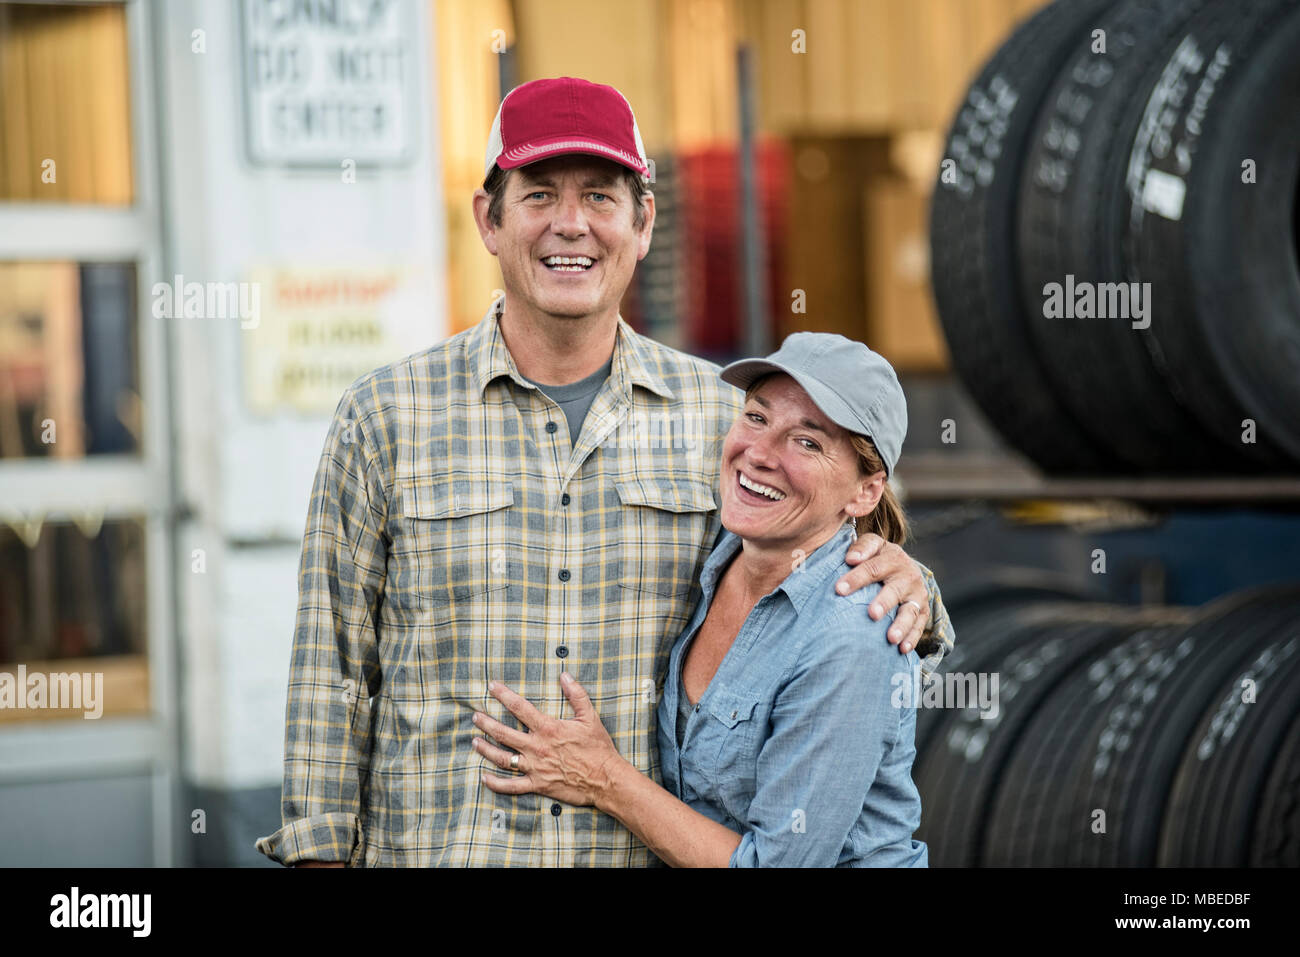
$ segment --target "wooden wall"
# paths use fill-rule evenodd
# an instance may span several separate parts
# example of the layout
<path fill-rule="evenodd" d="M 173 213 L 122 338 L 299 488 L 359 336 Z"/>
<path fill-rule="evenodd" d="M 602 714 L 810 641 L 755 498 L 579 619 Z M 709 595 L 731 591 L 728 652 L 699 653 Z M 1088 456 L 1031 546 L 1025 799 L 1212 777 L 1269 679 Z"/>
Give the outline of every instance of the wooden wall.
<path fill-rule="evenodd" d="M 973 74 L 1019 21 L 1045 0 L 515 0 L 511 3 L 438 0 L 440 41 L 444 111 L 450 96 L 467 98 L 473 109 L 456 106 L 457 125 L 443 128 L 449 164 L 468 171 L 454 182 L 448 173 L 449 204 L 467 206 L 495 106 L 495 71 L 485 53 L 488 22 L 508 22 L 517 51 L 518 82 L 545 76 L 576 75 L 617 86 L 633 105 L 648 153 L 689 151 L 735 142 L 737 127 L 736 47 L 747 42 L 755 52 L 760 130 L 791 141 L 792 167 L 786 242 L 789 287 L 807 291 L 808 314 L 785 314 L 790 298 L 776 298 L 778 330 L 822 329 L 859 338 L 888 356 L 901 370 L 926 371 L 946 369 L 947 355 L 929 291 L 926 226 L 929 192 L 949 122 Z M 457 324 L 477 321 L 490 298 L 490 272 L 459 262 L 485 258 L 478 235 L 455 207 L 449 215 L 449 238 L 462 302 L 451 310 Z"/>
<path fill-rule="evenodd" d="M 0 202 L 61 202 L 127 205 L 133 197 L 129 76 L 124 8 L 119 5 L 0 4 Z"/>

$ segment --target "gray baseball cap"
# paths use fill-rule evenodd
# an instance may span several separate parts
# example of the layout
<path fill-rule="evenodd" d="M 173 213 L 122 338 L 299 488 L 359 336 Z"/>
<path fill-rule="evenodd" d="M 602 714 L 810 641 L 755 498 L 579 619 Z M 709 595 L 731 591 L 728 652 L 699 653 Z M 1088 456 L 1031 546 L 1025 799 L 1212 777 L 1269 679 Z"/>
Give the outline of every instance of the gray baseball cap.
<path fill-rule="evenodd" d="M 778 350 L 766 358 L 740 360 L 727 365 L 720 374 L 723 380 L 744 389 L 761 376 L 777 372 L 788 373 L 806 391 L 813 402 L 831 421 L 850 432 L 862 434 L 871 439 L 883 462 L 888 476 L 893 475 L 907 429 L 907 413 L 905 397 L 894 370 L 886 360 L 863 344 L 833 333 L 796 332 L 788 336 Z"/>

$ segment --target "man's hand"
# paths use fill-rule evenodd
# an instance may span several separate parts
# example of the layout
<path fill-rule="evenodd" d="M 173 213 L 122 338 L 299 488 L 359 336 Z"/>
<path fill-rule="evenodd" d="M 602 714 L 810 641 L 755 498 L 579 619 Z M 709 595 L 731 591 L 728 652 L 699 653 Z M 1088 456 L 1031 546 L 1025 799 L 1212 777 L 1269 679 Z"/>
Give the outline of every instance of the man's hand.
<path fill-rule="evenodd" d="M 930 596 L 923 577 L 917 566 L 901 547 L 873 533 L 863 532 L 851 545 L 845 557 L 846 564 L 857 565 L 837 582 L 836 591 L 843 596 L 875 582 L 883 582 L 882 590 L 870 606 L 869 613 L 873 620 L 879 620 L 891 609 L 902 604 L 888 632 L 888 641 L 899 645 L 900 653 L 907 653 L 920 642 L 926 631 L 929 620 Z"/>

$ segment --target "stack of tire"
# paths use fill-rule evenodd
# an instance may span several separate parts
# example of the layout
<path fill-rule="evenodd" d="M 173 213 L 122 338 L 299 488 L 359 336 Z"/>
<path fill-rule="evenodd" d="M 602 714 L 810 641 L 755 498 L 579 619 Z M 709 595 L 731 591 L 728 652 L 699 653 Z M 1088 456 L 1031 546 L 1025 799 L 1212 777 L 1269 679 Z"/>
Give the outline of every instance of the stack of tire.
<path fill-rule="evenodd" d="M 976 402 L 1006 440 L 1051 474 L 1232 474 L 1295 471 L 1300 461 L 1300 264 L 1297 254 L 1297 183 L 1300 167 L 1300 0 L 1058 0 L 1021 24 L 975 78 L 950 130 L 931 206 L 932 283 L 954 366 Z M 1071 289 L 1099 292 L 1087 310 L 1103 312 L 1101 291 L 1124 315 L 1085 319 L 1074 312 Z M 1118 284 L 1149 292 L 1144 316 Z"/>
<path fill-rule="evenodd" d="M 1300 866 L 1300 586 L 1272 586 L 1232 594 L 1200 609 L 1115 607 L 1076 599 L 1061 590 L 984 589 L 978 599 L 955 598 L 949 608 L 962 637 L 933 680 L 931 706 L 919 706 L 913 777 L 922 797 L 922 821 L 916 837 L 928 843 L 931 866 Z M 968 697 L 963 708 L 955 690 L 998 675 L 995 708 Z"/>

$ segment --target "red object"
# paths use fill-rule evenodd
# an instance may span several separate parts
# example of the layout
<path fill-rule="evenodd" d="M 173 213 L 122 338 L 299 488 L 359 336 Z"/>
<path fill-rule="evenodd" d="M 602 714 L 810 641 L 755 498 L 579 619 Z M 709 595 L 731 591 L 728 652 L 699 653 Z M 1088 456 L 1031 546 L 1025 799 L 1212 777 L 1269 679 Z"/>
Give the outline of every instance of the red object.
<path fill-rule="evenodd" d="M 629 103 L 614 87 L 571 77 L 537 79 L 516 87 L 503 99 L 492 127 L 485 165 L 485 176 L 495 164 L 503 169 L 512 169 L 556 155 L 571 153 L 584 153 L 611 159 L 645 176 L 649 173 L 644 147 Z"/>
<path fill-rule="evenodd" d="M 686 344 L 690 351 L 715 359 L 739 355 L 743 347 L 743 289 L 738 150 L 733 144 L 680 154 L 680 204 L 683 232 L 687 289 Z M 767 298 L 766 312 L 773 349 L 778 345 L 777 309 L 789 309 L 791 291 L 786 287 L 784 250 L 789 173 L 788 151 L 783 141 L 763 138 L 756 147 L 759 206 L 764 242 Z"/>

